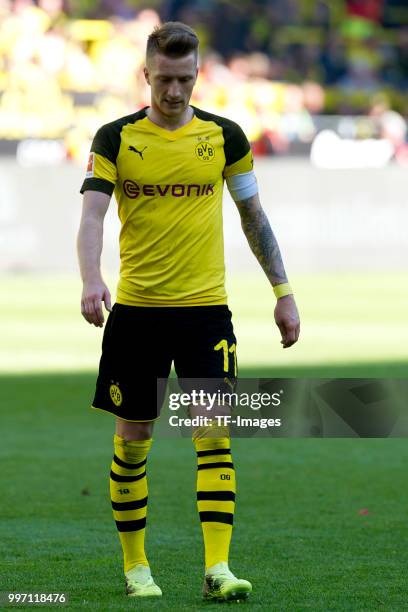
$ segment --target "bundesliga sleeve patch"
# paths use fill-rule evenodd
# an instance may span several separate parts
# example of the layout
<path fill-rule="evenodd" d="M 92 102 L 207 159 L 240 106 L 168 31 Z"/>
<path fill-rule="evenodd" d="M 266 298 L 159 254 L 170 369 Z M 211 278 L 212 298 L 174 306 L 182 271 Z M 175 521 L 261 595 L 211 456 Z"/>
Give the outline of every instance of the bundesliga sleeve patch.
<path fill-rule="evenodd" d="M 89 156 L 87 167 L 86 176 L 86 178 L 90 178 L 94 177 L 94 169 L 95 155 L 92 151 Z"/>

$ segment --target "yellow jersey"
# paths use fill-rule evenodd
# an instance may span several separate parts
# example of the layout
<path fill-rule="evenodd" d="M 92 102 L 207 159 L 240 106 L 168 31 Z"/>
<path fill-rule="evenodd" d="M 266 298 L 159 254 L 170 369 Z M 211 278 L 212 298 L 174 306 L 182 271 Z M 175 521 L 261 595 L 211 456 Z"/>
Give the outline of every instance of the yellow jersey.
<path fill-rule="evenodd" d="M 120 277 L 117 293 L 117 302 L 125 305 L 146 306 L 189 306 L 226 304 L 222 206 L 224 177 L 251 171 L 253 164 L 252 152 L 246 136 L 237 124 L 229 120 L 193 107 L 194 115 L 190 122 L 172 132 L 151 122 L 146 113 L 147 108 L 102 126 L 96 134 L 92 144 L 86 175 L 81 191 L 94 190 L 111 195 L 115 193 L 121 225 L 120 240 Z"/>

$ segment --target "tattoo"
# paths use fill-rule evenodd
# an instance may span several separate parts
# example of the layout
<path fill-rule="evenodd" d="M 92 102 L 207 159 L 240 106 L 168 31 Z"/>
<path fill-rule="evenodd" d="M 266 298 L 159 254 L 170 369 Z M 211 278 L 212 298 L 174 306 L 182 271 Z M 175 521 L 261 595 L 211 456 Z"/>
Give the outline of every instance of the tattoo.
<path fill-rule="evenodd" d="M 236 202 L 241 218 L 241 225 L 251 249 L 272 285 L 275 285 L 288 282 L 278 244 L 271 228 L 267 217 L 261 206 L 258 195 L 256 195 L 241 201 Z"/>

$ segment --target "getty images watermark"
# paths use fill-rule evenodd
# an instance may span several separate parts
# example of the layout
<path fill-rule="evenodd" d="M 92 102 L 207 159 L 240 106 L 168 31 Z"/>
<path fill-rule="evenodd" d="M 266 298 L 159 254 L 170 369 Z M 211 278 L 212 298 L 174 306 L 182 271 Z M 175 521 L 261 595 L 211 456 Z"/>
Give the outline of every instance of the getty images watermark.
<path fill-rule="evenodd" d="M 157 387 L 158 413 L 162 415 L 155 425 L 156 436 L 175 438 L 180 437 L 190 437 L 192 428 L 215 424 L 228 427 L 230 437 L 249 438 L 253 437 L 272 438 L 292 437 L 363 438 L 408 437 L 408 378 L 401 379 L 351 378 L 322 379 L 298 378 L 240 379 L 236 382 L 225 379 L 184 379 L 159 379 Z"/>
<path fill-rule="evenodd" d="M 282 391 L 271 393 L 223 392 L 219 391 L 211 392 L 193 389 L 189 392 L 179 393 L 170 393 L 168 400 L 168 409 L 174 412 L 182 408 L 200 407 L 208 411 L 208 415 L 198 415 L 191 417 L 181 417 L 177 415 L 171 415 L 168 420 L 170 427 L 191 427 L 209 426 L 215 421 L 219 426 L 256 427 L 262 429 L 281 426 L 281 418 L 263 418 L 258 416 L 244 417 L 240 415 L 220 414 L 223 408 L 229 408 L 237 405 L 255 411 L 280 406 Z"/>

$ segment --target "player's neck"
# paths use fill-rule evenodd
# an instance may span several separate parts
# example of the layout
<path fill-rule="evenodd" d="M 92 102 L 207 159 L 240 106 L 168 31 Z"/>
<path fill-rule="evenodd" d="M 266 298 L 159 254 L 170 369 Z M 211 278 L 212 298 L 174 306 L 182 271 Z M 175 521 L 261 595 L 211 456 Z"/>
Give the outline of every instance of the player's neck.
<path fill-rule="evenodd" d="M 194 115 L 194 111 L 191 106 L 187 106 L 183 113 L 177 116 L 173 117 L 169 117 L 164 115 L 157 109 L 152 106 L 146 110 L 147 116 L 152 122 L 161 127 L 170 131 L 173 131 L 182 127 L 188 123 L 192 120 Z"/>

